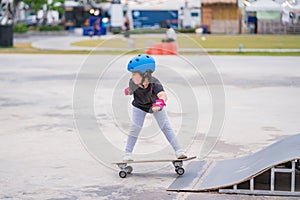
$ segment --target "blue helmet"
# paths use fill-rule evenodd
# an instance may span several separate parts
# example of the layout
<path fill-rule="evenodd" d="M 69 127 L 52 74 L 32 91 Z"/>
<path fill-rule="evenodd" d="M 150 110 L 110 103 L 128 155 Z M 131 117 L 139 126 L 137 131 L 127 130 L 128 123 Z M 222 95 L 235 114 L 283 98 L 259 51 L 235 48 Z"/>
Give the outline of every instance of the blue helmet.
<path fill-rule="evenodd" d="M 139 72 L 143 74 L 147 71 L 154 72 L 155 70 L 155 61 L 153 57 L 149 55 L 145 54 L 140 54 L 140 55 L 133 57 L 129 62 L 127 66 L 128 71 L 133 72 Z"/>

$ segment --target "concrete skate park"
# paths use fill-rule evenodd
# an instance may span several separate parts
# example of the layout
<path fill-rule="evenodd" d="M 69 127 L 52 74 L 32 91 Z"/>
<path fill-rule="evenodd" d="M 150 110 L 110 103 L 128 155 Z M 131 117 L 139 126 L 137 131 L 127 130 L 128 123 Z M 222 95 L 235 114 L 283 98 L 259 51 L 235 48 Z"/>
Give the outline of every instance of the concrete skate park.
<path fill-rule="evenodd" d="M 205 184 L 205 178 L 199 177 L 203 169 L 199 163 L 215 163 L 204 177 L 212 176 L 209 172 L 217 172 L 216 180 L 211 181 L 225 182 L 226 189 L 241 189 L 236 185 L 249 180 L 249 192 L 252 186 L 256 189 L 256 181 L 251 178 L 263 172 L 274 171 L 281 164 L 291 161 L 290 171 L 284 181 L 284 191 L 291 191 L 292 174 L 295 182 L 294 192 L 299 192 L 299 173 L 296 168 L 299 157 L 299 126 L 299 90 L 300 80 L 299 57 L 253 56 L 206 56 L 202 55 L 168 56 L 154 56 L 161 67 L 157 75 L 165 85 L 169 98 L 167 107 L 169 118 L 176 131 L 183 130 L 188 141 L 182 140 L 187 150 L 188 155 L 196 155 L 198 160 L 183 163 L 187 172 L 180 177 L 175 173 L 171 163 L 134 165 L 134 173 L 123 180 L 118 175 L 118 168 L 109 163 L 121 158 L 130 119 L 130 98 L 123 96 L 121 88 L 126 85 L 130 76 L 126 71 L 126 63 L 132 55 L 117 56 L 113 55 L 64 55 L 0 54 L 1 93 L 0 104 L 1 129 L 0 150 L 0 199 L 138 199 L 142 197 L 146 199 L 295 199 L 300 197 L 284 196 L 270 196 L 266 194 L 256 196 L 244 194 L 233 195 L 215 190 L 207 192 L 199 191 Z M 158 132 L 151 134 L 152 119 L 149 115 L 145 124 L 145 130 L 135 148 L 136 158 L 158 158 L 156 152 L 160 152 L 159 158 L 169 158 L 174 156 L 163 135 Z M 234 160 L 246 158 L 258 152 L 266 152 L 272 146 L 271 150 L 258 159 L 258 164 L 252 163 L 249 168 L 254 170 L 241 180 L 229 180 L 238 171 L 230 171 L 227 164 L 217 169 L 218 164 L 230 159 Z M 200 74 L 195 73 L 195 68 L 187 66 L 192 62 L 214 67 L 222 83 L 224 100 L 218 101 L 214 100 L 214 87 L 220 82 L 209 82 L 210 75 L 202 70 Z M 211 129 L 214 101 L 224 106 L 218 107 L 223 114 L 218 122 L 220 126 L 220 132 L 210 135 L 215 141 L 206 148 L 204 144 Z M 75 100 L 88 97 L 90 91 L 93 95 L 92 106 L 94 112 L 86 114 L 79 123 L 79 111 L 86 112 L 87 108 L 78 106 Z M 91 133 L 101 131 L 106 141 L 85 140 L 87 135 L 93 138 Z M 189 103 L 189 99 L 181 99 L 180 91 L 191 91 L 195 95 L 190 97 L 195 103 Z M 88 90 L 77 83 L 81 76 L 87 85 L 94 81 L 96 85 Z M 80 125 L 89 124 L 90 118 L 95 118 L 98 126 L 95 130 L 89 126 L 85 127 Z M 232 169 L 244 170 L 248 160 L 235 165 Z M 189 111 L 198 113 L 197 118 L 190 118 Z M 111 72 L 98 77 L 104 68 Z M 79 89 L 86 92 L 76 96 Z M 280 141 L 284 141 L 282 146 L 275 146 Z M 275 191 L 278 180 L 275 175 Z M 85 68 L 94 70 L 81 71 Z M 193 125 L 197 128 L 186 127 Z M 196 124 L 190 123 L 193 119 Z"/>

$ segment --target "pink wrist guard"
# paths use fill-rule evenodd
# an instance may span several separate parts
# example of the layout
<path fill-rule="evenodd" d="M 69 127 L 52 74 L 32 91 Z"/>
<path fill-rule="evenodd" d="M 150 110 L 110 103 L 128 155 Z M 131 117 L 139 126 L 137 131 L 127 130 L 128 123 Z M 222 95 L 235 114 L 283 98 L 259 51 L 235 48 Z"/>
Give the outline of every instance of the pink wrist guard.
<path fill-rule="evenodd" d="M 161 108 L 159 109 L 163 109 L 163 108 L 165 105 L 165 103 L 163 99 L 158 99 L 155 101 L 156 102 L 152 104 L 152 108 L 157 106 Z"/>
<path fill-rule="evenodd" d="M 129 87 L 128 87 L 124 89 L 124 94 L 126 95 L 130 95 Z"/>

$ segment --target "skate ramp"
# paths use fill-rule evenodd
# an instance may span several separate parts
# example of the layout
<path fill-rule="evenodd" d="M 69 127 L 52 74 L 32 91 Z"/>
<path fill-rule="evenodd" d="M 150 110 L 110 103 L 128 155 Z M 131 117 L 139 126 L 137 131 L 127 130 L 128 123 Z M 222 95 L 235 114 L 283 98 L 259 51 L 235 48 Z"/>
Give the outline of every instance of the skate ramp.
<path fill-rule="evenodd" d="M 300 195 L 299 187 L 300 178 L 299 174 L 297 175 L 295 168 L 299 167 L 300 151 L 300 133 L 283 139 L 259 151 L 248 156 L 226 160 L 216 161 L 196 161 L 192 162 L 187 166 L 185 175 L 177 178 L 168 188 L 169 191 L 207 191 L 230 188 L 237 190 L 237 185 L 250 180 L 252 187 L 248 189 L 254 191 L 253 181 L 255 177 L 267 171 L 272 169 L 273 173 L 280 172 L 277 166 L 283 163 L 291 162 L 293 165 L 293 169 L 285 169 L 282 171 L 291 173 L 291 186 L 294 182 L 294 189 L 289 190 L 295 193 L 292 194 Z M 274 191 L 274 185 L 270 187 L 271 192 Z M 295 188 L 295 182 L 298 183 Z M 275 180 L 273 176 L 273 184 Z M 271 179 L 270 184 L 272 183 Z"/>

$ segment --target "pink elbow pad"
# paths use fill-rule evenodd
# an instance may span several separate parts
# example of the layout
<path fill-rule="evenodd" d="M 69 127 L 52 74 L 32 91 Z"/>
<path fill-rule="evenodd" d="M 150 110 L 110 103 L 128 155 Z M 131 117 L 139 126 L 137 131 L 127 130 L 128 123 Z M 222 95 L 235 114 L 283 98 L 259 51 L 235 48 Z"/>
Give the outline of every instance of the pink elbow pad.
<path fill-rule="evenodd" d="M 157 106 L 161 108 L 159 109 L 163 109 L 163 108 L 165 105 L 165 103 L 163 99 L 158 99 L 155 101 L 156 102 L 152 104 L 152 107 L 156 107 Z"/>
<path fill-rule="evenodd" d="M 124 94 L 126 95 L 130 95 L 129 87 L 128 87 L 124 89 Z"/>

